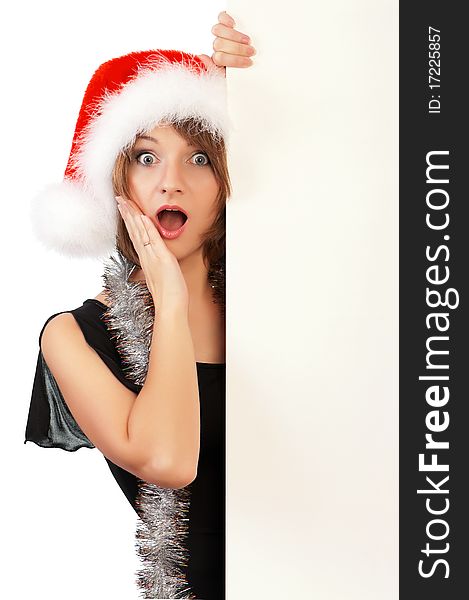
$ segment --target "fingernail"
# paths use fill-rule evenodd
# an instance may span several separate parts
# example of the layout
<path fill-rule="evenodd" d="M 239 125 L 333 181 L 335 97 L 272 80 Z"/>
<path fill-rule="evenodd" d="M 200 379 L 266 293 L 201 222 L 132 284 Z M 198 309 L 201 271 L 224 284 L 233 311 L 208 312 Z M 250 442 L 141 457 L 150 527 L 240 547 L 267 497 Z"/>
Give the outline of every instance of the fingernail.
<path fill-rule="evenodd" d="M 242 42 L 249 43 L 251 42 L 249 41 L 251 41 L 249 36 L 243 36 L 242 38 Z"/>

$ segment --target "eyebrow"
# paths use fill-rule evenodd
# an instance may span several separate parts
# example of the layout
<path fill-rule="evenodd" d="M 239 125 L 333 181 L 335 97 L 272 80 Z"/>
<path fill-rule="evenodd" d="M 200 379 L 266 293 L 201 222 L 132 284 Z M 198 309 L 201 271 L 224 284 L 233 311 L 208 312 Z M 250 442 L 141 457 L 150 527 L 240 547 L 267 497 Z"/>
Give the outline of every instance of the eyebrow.
<path fill-rule="evenodd" d="M 142 139 L 152 141 L 157 144 L 159 143 L 157 139 L 151 136 L 143 135 L 139 135 L 138 137 L 137 135 L 137 140 Z M 186 146 L 191 147 L 195 145 L 189 142 L 187 142 Z"/>

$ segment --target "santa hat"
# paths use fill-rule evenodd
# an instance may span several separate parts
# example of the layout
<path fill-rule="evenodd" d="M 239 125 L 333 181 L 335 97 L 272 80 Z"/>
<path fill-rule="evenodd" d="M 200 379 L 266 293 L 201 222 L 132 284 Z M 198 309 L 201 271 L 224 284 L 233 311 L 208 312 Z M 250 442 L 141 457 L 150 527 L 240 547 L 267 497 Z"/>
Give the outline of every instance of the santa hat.
<path fill-rule="evenodd" d="M 231 126 L 226 103 L 226 79 L 217 68 L 208 69 L 198 56 L 175 50 L 150 50 L 131 53 L 105 62 L 96 70 L 87 87 L 77 121 L 70 154 L 63 181 L 59 183 L 47 185 L 31 202 L 30 213 L 33 231 L 38 240 L 47 247 L 69 257 L 85 257 L 106 258 L 115 248 L 118 212 L 112 185 L 112 172 L 115 161 L 120 152 L 134 144 L 137 134 L 152 130 L 159 122 L 174 123 L 191 117 L 197 119 L 202 129 L 208 131 L 216 138 L 223 138 L 226 143 Z"/>

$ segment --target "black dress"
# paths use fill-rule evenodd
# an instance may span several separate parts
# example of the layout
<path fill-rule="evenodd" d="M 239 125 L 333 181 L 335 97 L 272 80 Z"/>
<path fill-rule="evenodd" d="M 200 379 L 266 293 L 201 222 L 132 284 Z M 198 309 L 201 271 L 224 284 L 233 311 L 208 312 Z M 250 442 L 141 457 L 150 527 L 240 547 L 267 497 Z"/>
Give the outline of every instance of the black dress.
<path fill-rule="evenodd" d="M 200 405 L 201 438 L 197 477 L 190 485 L 189 525 L 186 546 L 188 550 L 188 566 L 184 569 L 189 587 L 199 600 L 222 600 L 225 596 L 225 364 L 197 363 Z M 41 337 L 47 324 L 57 313 L 48 318 L 39 335 L 39 350 L 24 443 L 31 441 L 43 447 L 54 447 L 73 452 L 82 447 L 95 448 L 81 430 L 68 408 L 53 376 L 44 360 L 40 347 Z M 110 336 L 102 316 L 107 307 L 97 299 L 86 299 L 80 307 L 66 312 L 72 313 L 80 327 L 88 344 L 93 348 L 119 381 L 136 394 L 142 389 L 124 376 L 121 359 Z M 113 475 L 127 499 L 137 513 L 136 499 L 138 490 L 136 477 L 104 457 Z"/>

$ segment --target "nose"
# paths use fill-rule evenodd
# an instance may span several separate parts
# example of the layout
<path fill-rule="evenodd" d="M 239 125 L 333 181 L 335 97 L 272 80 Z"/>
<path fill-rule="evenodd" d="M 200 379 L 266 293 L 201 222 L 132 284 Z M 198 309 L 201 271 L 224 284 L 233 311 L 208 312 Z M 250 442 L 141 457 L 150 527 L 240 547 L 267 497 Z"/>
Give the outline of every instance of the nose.
<path fill-rule="evenodd" d="M 159 184 L 161 194 L 170 194 L 184 191 L 183 190 L 183 185 L 182 181 L 181 172 L 175 163 L 168 162 L 162 172 L 162 175 Z"/>
<path fill-rule="evenodd" d="M 182 189 L 176 185 L 166 184 L 161 187 L 161 193 L 164 194 L 169 194 L 177 192 L 182 192 Z"/>

